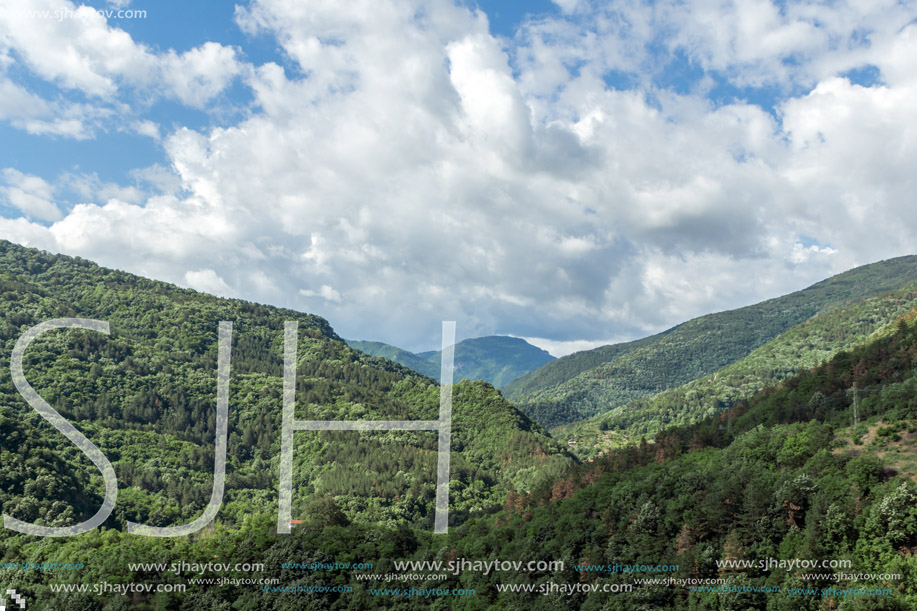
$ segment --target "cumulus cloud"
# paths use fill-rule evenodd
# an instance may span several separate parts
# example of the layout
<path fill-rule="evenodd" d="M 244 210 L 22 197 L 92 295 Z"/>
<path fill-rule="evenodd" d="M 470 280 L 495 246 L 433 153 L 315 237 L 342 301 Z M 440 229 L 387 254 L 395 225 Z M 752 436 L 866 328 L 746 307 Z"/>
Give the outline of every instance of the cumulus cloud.
<path fill-rule="evenodd" d="M 162 82 L 166 85 L 166 91 L 186 105 L 201 108 L 226 88 L 230 81 L 240 73 L 241 67 L 236 57 L 235 49 L 213 42 L 207 42 L 200 46 L 180 54 L 170 50 L 161 60 L 160 70 L 163 74 Z"/>
<path fill-rule="evenodd" d="M 94 98 L 111 99 L 122 87 L 163 88 L 165 94 L 189 104 L 199 106 L 220 92 L 241 70 L 234 49 L 212 42 L 179 54 L 171 50 L 165 53 L 157 53 L 136 41 L 125 31 L 113 26 L 93 7 L 54 0 L 31 0 L 25 3 L 17 2 L 0 12 L 0 31 L 5 48 L 15 52 L 34 73 L 65 88 L 78 90 Z M 43 12 L 51 17 L 45 18 L 38 16 Z"/>
<path fill-rule="evenodd" d="M 307 298 L 312 297 L 317 297 L 327 301 L 339 303 L 342 299 L 340 293 L 328 285 L 322 285 L 318 291 L 313 290 L 301 289 L 300 294 Z"/>
<path fill-rule="evenodd" d="M 159 126 L 155 123 L 149 120 L 142 120 L 138 121 L 134 121 L 131 125 L 131 130 L 138 134 L 152 138 L 154 140 L 159 141 L 161 137 Z"/>
<path fill-rule="evenodd" d="M 115 183 L 101 180 L 96 173 L 65 173 L 58 178 L 57 182 L 60 186 L 65 187 L 77 195 L 81 201 L 108 201 L 114 199 L 135 204 L 143 203 L 147 197 L 147 193 L 135 186 L 125 186 Z"/>
<path fill-rule="evenodd" d="M 85 201 L 47 227 L 20 220 L 0 223 L 2 234 L 202 290 L 295 307 L 324 315 L 346 337 L 382 339 L 414 350 L 437 345 L 441 320 L 458 320 L 460 336 L 510 332 L 558 354 L 652 333 L 698 315 L 790 292 L 855 265 L 914 251 L 917 208 L 913 207 L 917 77 L 913 11 L 898 3 L 835 3 L 816 16 L 813 2 L 783 7 L 765 0 L 734 2 L 560 2 L 561 14 L 531 19 L 512 40 L 492 37 L 484 14 L 446 1 L 342 3 L 258 0 L 236 8 L 235 21 L 247 33 L 274 37 L 286 61 L 242 68 L 234 50 L 215 41 L 188 52 L 156 54 L 100 23 L 64 32 L 64 48 L 75 49 L 77 74 L 61 76 L 39 56 L 28 60 L 32 71 L 99 98 L 142 83 L 192 106 L 203 106 L 240 73 L 253 96 L 250 112 L 236 123 L 199 131 L 136 122 L 132 130 L 160 139 L 169 163 L 135 172 L 142 185 L 121 189 L 87 175 L 69 179 L 69 187 L 83 189 Z M 707 95 L 716 84 L 780 92 L 772 106 L 736 94 L 726 101 Z M 667 62 L 685 61 L 701 72 L 692 88 L 665 86 Z M 856 84 L 846 72 L 868 64 L 879 73 L 876 83 Z M 125 52 L 117 61 L 96 56 L 112 44 Z"/>
<path fill-rule="evenodd" d="M 203 269 L 194 271 L 190 270 L 185 273 L 184 278 L 185 284 L 191 288 L 199 291 L 221 296 L 229 296 L 231 293 L 231 289 L 221 277 L 213 269 Z"/>
<path fill-rule="evenodd" d="M 60 218 L 61 214 L 54 202 L 53 187 L 39 176 L 24 174 L 12 168 L 6 168 L 0 174 L 5 185 L 0 184 L 0 198 L 16 208 L 29 218 L 45 221 L 54 221 Z"/>
<path fill-rule="evenodd" d="M 10 219 L 11 218 L 0 217 L 0 234 L 3 238 L 28 247 L 37 248 L 57 252 L 61 250 L 53 236 L 44 226 L 30 221 L 23 217 Z"/>
<path fill-rule="evenodd" d="M 554 340 L 536 337 L 520 337 L 529 343 L 546 351 L 554 357 L 559 358 L 577 352 L 591 350 L 606 345 L 619 343 L 633 339 L 627 336 L 611 337 L 602 339 L 582 340 Z"/>
<path fill-rule="evenodd" d="M 812 256 L 828 256 L 836 254 L 838 251 L 828 246 L 821 246 L 814 244 L 806 246 L 800 242 L 796 242 L 793 247 L 793 252 L 790 258 L 793 263 L 802 263 L 807 262 Z"/>
<path fill-rule="evenodd" d="M 4 76 L 0 69 L 0 121 L 7 121 L 12 125 L 32 135 L 65 137 L 80 140 L 89 139 L 95 126 L 105 117 L 111 114 L 108 110 L 78 103 L 70 103 L 46 100 Z"/>
<path fill-rule="evenodd" d="M 109 22 L 101 11 L 89 6 L 51 0 L 0 0 L 0 117 L 31 134 L 87 139 L 97 131 L 110 129 L 112 124 L 132 123 L 141 134 L 157 137 L 150 122 L 131 118 L 157 98 L 168 98 L 196 108 L 204 108 L 246 70 L 233 47 L 210 41 L 182 53 L 171 50 L 160 52 L 134 40 L 128 33 Z M 60 87 L 64 93 L 84 95 L 89 101 L 64 103 L 45 99 L 4 75 L 13 58 L 36 77 Z M 126 6 L 127 2 L 114 2 L 117 7 Z"/>

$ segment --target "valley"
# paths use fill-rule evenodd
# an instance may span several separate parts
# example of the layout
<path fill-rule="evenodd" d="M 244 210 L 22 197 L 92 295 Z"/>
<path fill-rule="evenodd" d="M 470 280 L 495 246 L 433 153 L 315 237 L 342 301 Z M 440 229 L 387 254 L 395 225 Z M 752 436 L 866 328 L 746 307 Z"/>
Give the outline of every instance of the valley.
<path fill-rule="evenodd" d="M 79 317 L 108 321 L 110 334 L 62 328 L 37 337 L 23 355 L 24 376 L 44 400 L 100 448 L 117 473 L 118 498 L 110 517 L 98 528 L 77 536 L 48 538 L 2 530 L 0 540 L 2 562 L 84 567 L 79 571 L 19 572 L 16 585 L 40 608 L 71 609 L 282 609 L 297 595 L 313 609 L 392 608 L 427 608 L 431 592 L 466 592 L 451 608 L 714 609 L 820 609 L 821 597 L 799 598 L 797 588 L 858 587 L 844 574 L 813 576 L 756 568 L 842 557 L 858 574 L 881 575 L 882 609 L 907 609 L 917 603 L 917 453 L 917 300 L 909 259 L 852 271 L 815 286 L 813 303 L 795 293 L 791 300 L 806 319 L 780 318 L 772 303 L 685 324 L 661 335 L 576 356 L 567 362 L 593 365 L 573 378 L 601 380 L 598 371 L 672 383 L 709 365 L 665 364 L 663 345 L 678 353 L 680 336 L 700 355 L 759 312 L 767 330 L 744 331 L 761 344 L 707 373 L 678 385 L 631 399 L 604 414 L 547 430 L 484 380 L 464 380 L 453 385 L 449 532 L 433 533 L 437 444 L 432 431 L 301 431 L 294 436 L 291 535 L 277 534 L 284 322 L 297 321 L 296 420 L 434 420 L 439 412 L 439 386 L 433 379 L 401 364 L 351 348 L 321 317 L 237 300 L 222 299 L 0 241 L 0 347 L 8 365 L 14 344 L 29 327 L 54 318 Z M 50 527 L 78 523 L 97 511 L 105 491 L 99 469 L 22 400 L 6 366 L 0 368 L 0 503 L 6 516 Z M 127 533 L 129 521 L 163 527 L 188 523 L 206 508 L 213 486 L 218 321 L 232 321 L 225 495 L 213 522 L 189 536 L 158 538 Z M 606 567 L 643 565 L 672 567 L 672 583 Z M 526 571 L 437 570 L 459 561 L 535 567 Z M 181 564 L 224 567 L 204 576 L 209 587 L 168 569 Z M 559 358 L 543 365 L 546 383 L 569 371 Z M 507 395 L 537 383 L 536 369 L 508 385 Z M 859 599 L 830 595 L 831 608 L 860 610 Z M 722 583 L 737 590 L 716 593 L 678 583 Z M 232 567 L 258 567 L 257 579 L 275 585 L 253 588 L 250 573 Z M 99 584 L 133 583 L 161 585 L 116 591 Z M 398 582 L 415 574 L 409 584 L 424 596 L 405 596 Z M 854 299 L 850 280 L 868 294 Z"/>

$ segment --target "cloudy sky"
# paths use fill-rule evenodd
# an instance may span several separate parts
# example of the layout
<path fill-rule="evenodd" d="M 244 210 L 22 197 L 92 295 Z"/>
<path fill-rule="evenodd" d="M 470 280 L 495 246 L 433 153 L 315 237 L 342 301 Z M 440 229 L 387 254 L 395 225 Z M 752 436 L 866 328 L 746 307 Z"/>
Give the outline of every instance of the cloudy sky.
<path fill-rule="evenodd" d="M 862 263 L 917 252 L 917 2 L 910 0 L 645 0 L 525 2 L 426 0 L 253 0 L 241 3 L 122 0 L 77 5 L 64 0 L 0 0 L 0 237 L 215 294 L 286 306 L 325 316 L 343 337 L 380 340 L 418 351 L 438 346 L 441 320 L 456 320 L 459 338 L 498 333 L 525 337 L 557 354 L 654 333 L 698 315 L 776 297 Z"/>

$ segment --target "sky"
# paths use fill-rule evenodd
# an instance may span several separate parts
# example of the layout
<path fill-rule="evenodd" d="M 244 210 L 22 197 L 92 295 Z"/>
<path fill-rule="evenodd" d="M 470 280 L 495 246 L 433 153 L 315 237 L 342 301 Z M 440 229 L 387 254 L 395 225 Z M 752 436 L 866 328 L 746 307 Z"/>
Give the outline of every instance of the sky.
<path fill-rule="evenodd" d="M 116 0 L 75 4 L 65 0 L 0 0 L 0 238 L 207 292 L 320 314 L 345 338 L 382 341 L 415 351 L 439 347 L 441 321 L 456 320 L 458 339 L 494 334 L 520 336 L 556 355 L 650 335 L 694 317 L 786 294 L 858 265 L 917 252 L 917 3 L 913 0 L 561 0 L 532 2 L 423 0 L 253 0 L 241 3 Z"/>

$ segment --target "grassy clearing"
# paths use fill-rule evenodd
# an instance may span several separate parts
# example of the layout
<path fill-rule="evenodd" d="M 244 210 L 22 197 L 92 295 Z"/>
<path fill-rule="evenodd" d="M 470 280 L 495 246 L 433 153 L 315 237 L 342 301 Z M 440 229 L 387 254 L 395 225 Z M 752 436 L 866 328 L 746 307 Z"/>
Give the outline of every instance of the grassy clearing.
<path fill-rule="evenodd" d="M 866 453 L 874 454 L 882 463 L 899 474 L 917 482 L 917 421 L 909 420 L 901 420 L 893 422 L 878 421 L 863 423 L 857 426 L 839 430 L 836 434 L 836 446 L 834 452 L 840 454 L 860 455 Z"/>

